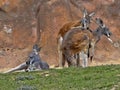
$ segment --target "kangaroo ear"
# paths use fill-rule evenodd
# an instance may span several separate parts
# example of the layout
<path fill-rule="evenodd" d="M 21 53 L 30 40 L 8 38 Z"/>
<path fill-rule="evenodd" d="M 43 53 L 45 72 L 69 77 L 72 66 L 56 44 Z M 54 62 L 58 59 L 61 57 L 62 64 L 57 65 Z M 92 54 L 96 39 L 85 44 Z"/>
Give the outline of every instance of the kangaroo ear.
<path fill-rule="evenodd" d="M 33 49 L 37 49 L 38 47 L 37 43 L 36 45 L 35 43 L 33 46 Z"/>
<path fill-rule="evenodd" d="M 99 26 L 104 27 L 105 27 L 105 25 L 102 20 L 103 19 L 97 18 L 96 17 L 96 22 Z"/>
<path fill-rule="evenodd" d="M 87 10 L 84 8 L 83 13 L 83 17 L 86 17 L 88 14 Z"/>
<path fill-rule="evenodd" d="M 93 17 L 95 14 L 95 12 L 93 12 L 89 14 L 89 17 Z"/>
<path fill-rule="evenodd" d="M 33 49 L 35 49 L 39 52 L 40 51 L 42 47 L 40 47 L 36 44 L 34 44 L 33 47 Z"/>

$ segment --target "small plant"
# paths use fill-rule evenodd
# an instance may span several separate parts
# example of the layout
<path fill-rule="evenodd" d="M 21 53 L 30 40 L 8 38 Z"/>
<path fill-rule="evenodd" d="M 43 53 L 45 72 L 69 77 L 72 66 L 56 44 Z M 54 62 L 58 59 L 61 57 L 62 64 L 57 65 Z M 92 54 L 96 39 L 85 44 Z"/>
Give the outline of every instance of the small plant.
<path fill-rule="evenodd" d="M 27 76 L 23 75 L 21 76 L 17 76 L 15 80 L 17 81 L 22 80 L 20 81 L 29 80 L 33 80 L 35 78 L 33 76 L 29 75 Z"/>
<path fill-rule="evenodd" d="M 17 89 L 20 90 L 38 90 L 38 89 L 32 86 L 31 86 L 26 85 L 22 86 L 19 88 Z"/>

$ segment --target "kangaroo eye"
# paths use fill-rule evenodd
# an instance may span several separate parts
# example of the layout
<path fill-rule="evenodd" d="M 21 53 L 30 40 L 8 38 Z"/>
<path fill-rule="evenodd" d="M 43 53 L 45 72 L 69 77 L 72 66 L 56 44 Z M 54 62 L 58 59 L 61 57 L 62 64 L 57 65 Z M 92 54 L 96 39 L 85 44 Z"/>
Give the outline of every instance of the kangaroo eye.
<path fill-rule="evenodd" d="M 87 23 L 87 20 L 84 21 Z"/>

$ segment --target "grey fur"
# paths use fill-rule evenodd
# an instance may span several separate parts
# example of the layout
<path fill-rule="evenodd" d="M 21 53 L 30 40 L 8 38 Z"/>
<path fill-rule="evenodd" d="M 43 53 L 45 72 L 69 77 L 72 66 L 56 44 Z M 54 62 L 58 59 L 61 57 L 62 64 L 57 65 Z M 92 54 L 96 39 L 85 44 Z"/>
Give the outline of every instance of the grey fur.
<path fill-rule="evenodd" d="M 25 62 L 24 62 L 16 67 L 9 70 L 3 73 L 8 73 L 17 71 L 22 70 L 29 71 L 38 70 L 42 70 L 49 69 L 49 65 L 44 61 L 40 58 L 39 54 L 40 48 L 39 49 L 38 45 L 35 44 L 33 47 L 33 50 L 30 54 L 27 61 Z"/>
<path fill-rule="evenodd" d="M 110 38 L 111 34 L 111 32 L 110 32 L 108 27 L 106 27 L 102 20 L 100 18 L 95 20 L 97 20 L 97 23 L 99 23 L 99 27 L 94 31 L 91 32 L 91 36 L 93 37 L 86 36 L 86 34 L 83 34 L 83 37 L 81 38 L 85 37 L 87 38 L 84 40 L 88 41 L 86 43 L 86 47 L 88 47 L 84 50 L 78 51 L 82 54 L 80 55 L 83 61 L 81 62 L 83 62 L 82 65 L 83 67 L 87 67 L 88 65 L 88 58 L 92 59 L 94 56 L 94 51 L 96 43 L 98 43 L 101 38 L 102 35 L 104 35 L 108 38 Z M 73 47 L 71 49 L 71 45 L 74 45 L 71 40 L 72 39 L 71 35 L 72 36 L 76 33 L 81 33 L 81 28 L 74 28 L 70 30 L 65 34 L 62 45 L 63 51 L 63 59 L 65 56 L 66 61 L 67 59 L 68 65 L 69 66 L 75 66 L 74 61 L 71 55 L 71 53 L 74 53 L 69 51 L 71 51 Z M 78 41 L 82 39 L 80 38 L 75 41 Z M 89 44 L 89 48 L 88 46 Z M 80 46 L 79 48 L 81 48 Z"/>

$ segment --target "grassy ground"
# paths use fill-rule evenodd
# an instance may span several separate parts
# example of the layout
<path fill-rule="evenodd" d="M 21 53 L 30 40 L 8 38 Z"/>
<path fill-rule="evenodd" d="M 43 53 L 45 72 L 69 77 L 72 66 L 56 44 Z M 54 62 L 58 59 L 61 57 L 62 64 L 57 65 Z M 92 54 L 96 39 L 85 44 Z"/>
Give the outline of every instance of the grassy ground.
<path fill-rule="evenodd" d="M 47 71 L 43 71 L 27 72 L 17 72 L 9 74 L 0 74 L 0 90 L 120 90 L 120 65 L 108 65 L 106 66 L 89 67 L 87 68 L 76 68 L 70 67 L 72 68 L 56 69 L 51 69 Z"/>

